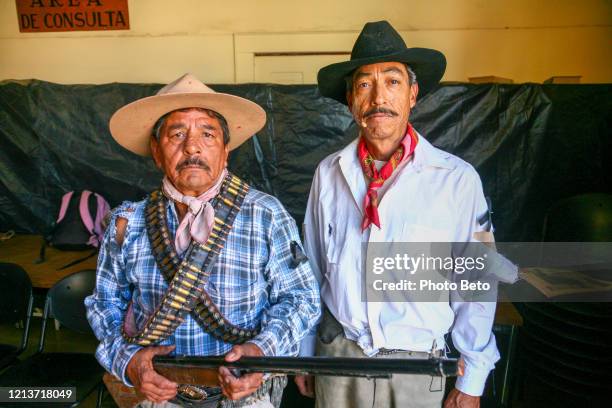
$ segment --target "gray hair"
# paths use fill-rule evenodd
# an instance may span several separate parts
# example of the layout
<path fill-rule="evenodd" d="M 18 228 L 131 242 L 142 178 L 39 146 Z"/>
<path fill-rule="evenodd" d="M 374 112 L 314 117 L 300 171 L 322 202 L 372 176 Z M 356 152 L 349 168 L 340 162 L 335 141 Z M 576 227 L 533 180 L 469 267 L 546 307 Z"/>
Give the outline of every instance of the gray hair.
<path fill-rule="evenodd" d="M 222 130 L 223 136 L 224 145 L 228 145 L 230 138 L 229 127 L 227 121 L 222 115 L 215 111 L 209 109 L 201 108 L 193 108 L 206 113 L 208 115 L 217 119 L 219 122 Z M 158 142 L 160 139 L 160 135 L 161 129 L 165 123 L 169 115 L 174 112 L 179 111 L 186 111 L 192 108 L 187 108 L 185 109 L 180 109 L 173 111 L 167 113 L 160 117 L 157 121 L 153 127 L 152 131 L 152 135 Z"/>
<path fill-rule="evenodd" d="M 408 73 L 409 85 L 412 85 L 417 83 L 417 79 L 416 75 L 412 69 L 408 64 L 404 64 Z M 353 79 L 355 72 L 356 71 L 353 71 L 345 77 L 346 87 L 346 91 L 352 91 L 353 83 Z"/>

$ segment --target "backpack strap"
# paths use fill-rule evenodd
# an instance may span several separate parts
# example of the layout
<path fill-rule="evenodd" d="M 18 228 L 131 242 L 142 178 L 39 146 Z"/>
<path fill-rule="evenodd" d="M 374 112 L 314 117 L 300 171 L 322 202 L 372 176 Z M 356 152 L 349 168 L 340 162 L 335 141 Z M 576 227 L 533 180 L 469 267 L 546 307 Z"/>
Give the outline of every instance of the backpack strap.
<path fill-rule="evenodd" d="M 94 225 L 94 232 L 96 236 L 99 244 L 103 241 L 104 232 L 103 223 L 104 218 L 110 210 L 110 206 L 108 202 L 100 195 L 96 193 L 94 193 L 97 200 L 97 208 L 95 220 Z"/>
<path fill-rule="evenodd" d="M 39 252 L 39 257 L 32 262 L 35 264 L 39 264 L 45 262 L 45 258 L 47 242 L 49 241 L 52 234 L 58 223 L 62 221 L 66 215 L 69 204 L 74 192 L 75 191 L 70 191 L 63 195 L 60 207 L 60 211 L 57 219 L 55 223 L 51 229 L 43 235 L 42 243 Z"/>
<path fill-rule="evenodd" d="M 43 235 L 41 246 L 39 252 L 39 257 L 33 261 L 33 264 L 40 264 L 44 262 L 45 262 L 46 247 L 47 243 L 47 238 Z"/>
<path fill-rule="evenodd" d="M 70 262 L 67 264 L 55 270 L 60 271 L 66 269 L 84 261 L 96 255 L 97 255 L 98 251 L 97 249 L 94 249 L 87 255 L 83 257 Z"/>
<path fill-rule="evenodd" d="M 93 192 L 86 190 L 84 190 L 81 194 L 79 207 L 79 211 L 81 219 L 88 232 L 90 233 L 90 238 L 87 244 L 97 247 L 99 244 L 96 237 L 94 233 L 94 221 L 89 211 L 89 205 L 88 207 L 89 198 Z"/>
<path fill-rule="evenodd" d="M 65 216 L 71 199 L 74 192 L 75 191 L 71 191 L 63 195 L 59 214 L 56 224 L 60 222 Z"/>
<path fill-rule="evenodd" d="M 104 232 L 102 226 L 103 218 L 110 209 L 108 202 L 101 196 L 88 190 L 84 190 L 81 195 L 79 209 L 82 222 L 90 234 L 89 244 L 97 248 L 102 241 Z M 92 194 L 96 197 L 97 207 L 95 219 L 93 219 L 88 207 L 89 199 Z"/>

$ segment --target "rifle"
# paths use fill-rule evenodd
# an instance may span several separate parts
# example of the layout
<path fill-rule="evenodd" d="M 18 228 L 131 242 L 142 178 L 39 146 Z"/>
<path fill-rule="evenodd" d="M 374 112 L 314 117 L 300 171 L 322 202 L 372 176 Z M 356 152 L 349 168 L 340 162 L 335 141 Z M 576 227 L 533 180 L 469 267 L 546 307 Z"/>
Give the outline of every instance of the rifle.
<path fill-rule="evenodd" d="M 458 360 L 453 358 L 432 357 L 425 359 L 395 359 L 316 357 L 242 357 L 238 360 L 230 363 L 224 360 L 224 356 L 187 356 L 170 357 L 166 356 L 154 356 L 153 361 L 154 369 L 161 375 L 179 384 L 190 384 L 208 387 L 219 387 L 217 373 L 220 366 L 228 367 L 234 375 L 239 376 L 243 374 L 258 372 L 276 374 L 295 375 L 336 376 L 376 378 L 388 379 L 394 374 L 414 374 L 432 376 L 456 376 L 458 371 Z M 124 386 L 120 381 L 110 374 L 106 374 L 103 381 L 119 407 L 131 407 L 136 403 L 144 399 L 142 395 L 137 395 L 134 389 Z"/>
<path fill-rule="evenodd" d="M 218 386 L 217 379 L 217 369 L 221 366 L 227 367 L 238 377 L 243 374 L 259 372 L 264 373 L 292 375 L 339 376 L 375 378 L 390 378 L 394 374 L 414 374 L 445 377 L 457 375 L 457 359 L 433 357 L 425 359 L 381 359 L 322 357 L 243 357 L 232 363 L 226 362 L 223 356 L 189 357 L 179 356 L 175 357 L 161 356 L 154 356 L 153 364 L 156 371 L 163 376 L 178 383 L 187 384 L 197 384 L 209 386 Z"/>

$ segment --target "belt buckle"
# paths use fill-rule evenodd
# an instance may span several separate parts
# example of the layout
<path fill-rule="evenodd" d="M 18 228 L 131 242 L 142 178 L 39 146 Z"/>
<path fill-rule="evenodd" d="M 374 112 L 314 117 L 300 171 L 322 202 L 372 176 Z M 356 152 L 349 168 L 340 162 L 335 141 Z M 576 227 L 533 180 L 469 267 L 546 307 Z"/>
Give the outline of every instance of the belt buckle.
<path fill-rule="evenodd" d="M 178 388 L 176 397 L 171 401 L 174 403 L 184 407 L 193 408 L 212 408 L 217 407 L 223 396 L 220 388 L 187 384 L 181 384 Z"/>
<path fill-rule="evenodd" d="M 203 388 L 191 385 L 181 384 L 178 388 L 177 392 L 185 399 L 191 402 L 196 401 L 200 401 L 205 400 L 208 396 L 208 394 Z"/>

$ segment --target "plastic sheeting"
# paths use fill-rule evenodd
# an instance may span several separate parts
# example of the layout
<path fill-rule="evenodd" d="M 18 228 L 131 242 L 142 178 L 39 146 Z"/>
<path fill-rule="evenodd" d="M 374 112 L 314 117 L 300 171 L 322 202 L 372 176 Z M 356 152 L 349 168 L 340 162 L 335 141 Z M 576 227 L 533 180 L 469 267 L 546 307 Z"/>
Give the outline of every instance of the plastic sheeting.
<path fill-rule="evenodd" d="M 559 199 L 586 192 L 612 192 L 612 144 L 610 135 L 611 85 L 491 85 L 445 84 L 419 101 L 411 118 L 416 129 L 435 145 L 459 156 L 475 166 L 483 181 L 485 193 L 492 198 L 498 240 L 515 241 L 539 240 L 545 211 Z M 52 223 L 57 215 L 61 195 L 70 190 L 88 189 L 102 194 L 114 206 L 124 200 L 138 200 L 160 184 L 161 175 L 150 159 L 140 157 L 121 148 L 108 132 L 108 121 L 113 112 L 124 104 L 154 93 L 162 85 L 142 84 L 62 85 L 33 80 L 25 82 L 6 81 L 0 84 L 0 230 L 14 229 L 24 232 L 41 233 Z M 248 180 L 257 188 L 277 196 L 300 224 L 303 218 L 312 176 L 317 165 L 325 156 L 341 148 L 357 136 L 354 124 L 345 106 L 319 95 L 315 85 L 295 86 L 248 84 L 212 86 L 215 90 L 239 95 L 259 103 L 268 113 L 267 125 L 259 134 L 231 154 L 229 169 Z"/>

